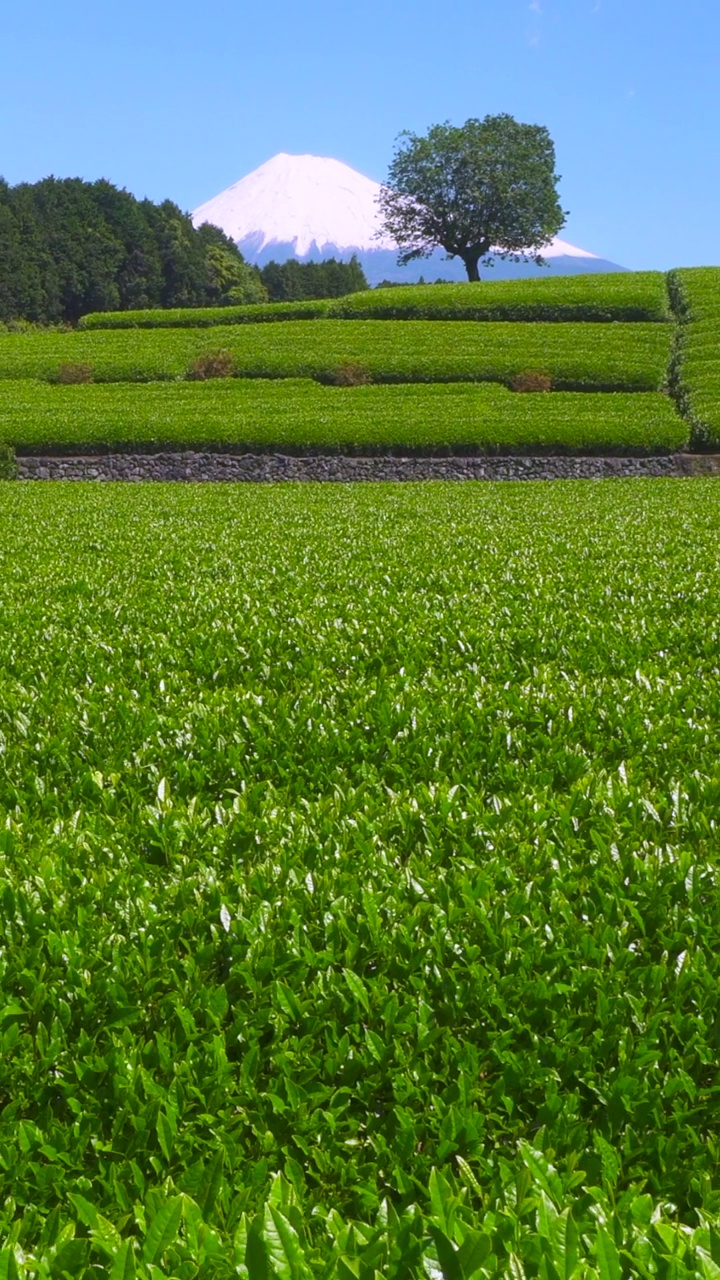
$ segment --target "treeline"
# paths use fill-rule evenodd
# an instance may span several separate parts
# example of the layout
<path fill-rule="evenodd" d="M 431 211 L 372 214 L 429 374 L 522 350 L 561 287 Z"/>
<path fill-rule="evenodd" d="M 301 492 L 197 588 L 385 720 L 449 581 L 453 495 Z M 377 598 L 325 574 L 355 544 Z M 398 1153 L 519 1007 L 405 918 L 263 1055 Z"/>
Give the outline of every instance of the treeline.
<path fill-rule="evenodd" d="M 190 306 L 252 302 L 266 297 L 257 272 L 247 264 L 231 240 L 210 224 L 195 230 L 189 217 L 169 200 L 157 205 L 149 200 L 139 200 L 105 180 L 88 183 L 80 179 L 51 179 L 11 187 L 0 179 L 0 320 L 20 318 L 42 322 L 75 321 L 85 312 L 95 310 Z"/>
<path fill-rule="evenodd" d="M 354 254 L 349 262 L 339 261 L 333 258 L 318 262 L 301 262 L 292 259 L 282 263 L 271 262 L 261 269 L 260 276 L 271 302 L 307 300 L 339 297 L 368 288 L 368 283 L 359 260 Z"/>
<path fill-rule="evenodd" d="M 233 241 L 210 223 L 194 229 L 189 215 L 168 199 L 160 204 L 138 199 L 105 180 L 58 179 L 50 177 L 34 184 L 9 185 L 0 178 L 0 322 L 22 319 L 41 323 L 76 322 L 82 314 L 93 311 L 235 305 L 274 300 L 333 297 L 367 286 L 359 262 L 270 263 L 261 271 L 247 263 Z"/>

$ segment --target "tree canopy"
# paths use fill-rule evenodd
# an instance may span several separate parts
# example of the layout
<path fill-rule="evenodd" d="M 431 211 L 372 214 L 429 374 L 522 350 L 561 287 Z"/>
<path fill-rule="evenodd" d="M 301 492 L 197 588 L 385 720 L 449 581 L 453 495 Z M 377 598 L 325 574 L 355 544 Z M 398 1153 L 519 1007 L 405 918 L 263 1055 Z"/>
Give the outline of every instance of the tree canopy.
<path fill-rule="evenodd" d="M 195 229 L 189 216 L 169 200 L 158 205 L 148 200 L 139 200 L 105 180 L 90 183 L 77 179 L 51 179 L 11 187 L 0 179 L 0 320 L 24 319 L 41 322 L 75 321 L 86 311 L 214 305 L 264 301 L 267 295 L 257 269 L 247 264 L 234 243 L 219 229 L 208 224 Z"/>
<path fill-rule="evenodd" d="M 291 301 L 339 297 L 349 293 L 367 289 L 368 283 L 358 257 L 354 254 L 350 261 L 344 262 L 331 258 L 317 262 L 300 262 L 292 258 L 284 263 L 270 262 L 261 269 L 260 275 L 270 301 Z"/>
<path fill-rule="evenodd" d="M 449 257 L 461 257 L 470 280 L 479 280 L 479 261 L 491 262 L 494 257 L 543 264 L 542 251 L 564 225 L 566 215 L 559 205 L 554 145 L 546 127 L 520 123 L 507 113 L 469 120 L 457 128 L 448 123 L 432 126 L 424 137 L 408 132 L 401 133 L 388 176 L 379 198 L 384 233 L 390 235 L 399 247 L 398 262 L 403 265 L 443 247 Z"/>

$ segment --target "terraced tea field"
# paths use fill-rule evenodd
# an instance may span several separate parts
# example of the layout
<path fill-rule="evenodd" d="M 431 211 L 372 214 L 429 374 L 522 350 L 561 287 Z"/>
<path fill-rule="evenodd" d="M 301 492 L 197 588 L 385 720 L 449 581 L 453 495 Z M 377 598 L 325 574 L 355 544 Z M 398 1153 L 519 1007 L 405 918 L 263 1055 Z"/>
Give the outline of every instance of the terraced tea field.
<path fill-rule="evenodd" d="M 669 397 L 677 328 L 665 277 L 660 272 L 463 285 L 384 289 L 327 302 L 179 311 L 101 314 L 85 317 L 79 331 L 0 334 L 0 441 L 26 450 L 174 445 L 191 449 L 216 445 L 270 449 L 449 449 L 454 451 L 665 453 L 688 446 L 692 414 Z M 508 395 L 508 390 L 529 373 L 551 395 Z"/>
<path fill-rule="evenodd" d="M 356 363 L 376 382 L 400 382 L 507 381 L 526 368 L 543 368 L 558 389 L 659 390 L 671 355 L 672 327 L 664 324 L 483 324 L 461 321 L 341 321 L 320 319 L 290 323 L 232 326 L 212 330 L 212 347 L 229 352 L 235 378 L 332 378 L 339 367 Z M 0 340 L 0 379 L 56 379 L 63 364 L 87 365 L 95 382 L 148 381 L 185 378 L 191 363 L 209 349 L 204 329 L 136 330 L 4 335 Z"/>
<path fill-rule="evenodd" d="M 717 812 L 720 491 L 711 480 L 595 484 L 215 487 L 0 486 L 0 1035 L 0 1276 L 283 1280 L 520 1277 L 715 1277 L 720 1266 L 717 1025 L 720 978 Z"/>

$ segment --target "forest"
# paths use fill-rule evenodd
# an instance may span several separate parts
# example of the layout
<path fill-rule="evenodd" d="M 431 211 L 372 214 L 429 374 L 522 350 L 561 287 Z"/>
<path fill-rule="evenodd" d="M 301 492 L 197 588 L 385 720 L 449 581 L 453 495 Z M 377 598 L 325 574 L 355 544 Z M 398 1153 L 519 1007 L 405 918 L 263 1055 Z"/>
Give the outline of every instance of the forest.
<path fill-rule="evenodd" d="M 0 322 L 29 321 L 43 324 L 76 323 L 85 312 L 97 311 L 232 305 L 288 299 L 336 296 L 367 286 L 358 261 L 348 262 L 269 264 L 261 271 L 247 263 L 234 243 L 218 228 L 206 223 L 195 229 L 189 215 L 168 199 L 158 204 L 137 197 L 105 180 L 86 182 L 78 178 L 60 179 L 50 177 L 36 183 L 11 186 L 0 178 Z"/>

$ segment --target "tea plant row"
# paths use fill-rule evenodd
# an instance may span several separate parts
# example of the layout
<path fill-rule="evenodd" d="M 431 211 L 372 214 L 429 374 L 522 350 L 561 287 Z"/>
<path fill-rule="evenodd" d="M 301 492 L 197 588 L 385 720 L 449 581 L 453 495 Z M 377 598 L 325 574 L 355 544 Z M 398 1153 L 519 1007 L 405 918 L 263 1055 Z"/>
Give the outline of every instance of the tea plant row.
<path fill-rule="evenodd" d="M 656 453 L 677 451 L 688 444 L 688 429 L 669 398 L 659 393 L 589 393 L 517 394 L 494 384 L 468 384 L 325 387 L 311 380 L 264 380 L 216 379 L 206 382 L 53 386 L 44 382 L 0 381 L 0 440 L 25 451 L 82 446 L 209 447 L 228 444 L 269 448 L 385 449 L 391 447 L 468 449 L 472 451 Z"/>
<path fill-rule="evenodd" d="M 671 281 L 681 319 L 679 345 L 677 356 L 677 375 L 680 397 L 699 442 L 712 446 L 720 446 L 720 268 L 693 268 L 672 272 Z"/>

